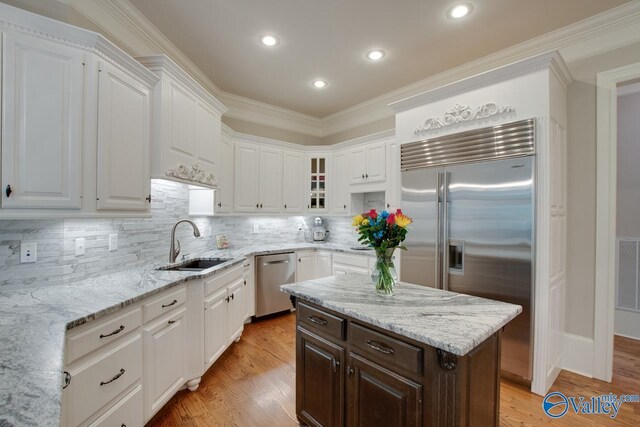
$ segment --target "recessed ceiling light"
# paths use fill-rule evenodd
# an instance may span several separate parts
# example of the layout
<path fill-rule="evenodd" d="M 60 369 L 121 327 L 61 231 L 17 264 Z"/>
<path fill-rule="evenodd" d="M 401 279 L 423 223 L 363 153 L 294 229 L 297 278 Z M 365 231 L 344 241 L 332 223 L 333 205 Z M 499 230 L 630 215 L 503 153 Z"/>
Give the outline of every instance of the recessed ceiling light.
<path fill-rule="evenodd" d="M 372 61 L 378 61 L 385 57 L 385 52 L 381 50 L 375 49 L 377 50 L 372 50 L 366 53 L 366 58 Z"/>
<path fill-rule="evenodd" d="M 468 3 L 461 3 L 451 7 L 447 12 L 447 16 L 452 19 L 459 19 L 464 17 L 468 15 L 472 10 L 472 5 Z"/>
<path fill-rule="evenodd" d="M 266 46 L 271 47 L 275 46 L 279 43 L 279 39 L 272 35 L 265 35 L 260 38 L 261 43 Z"/>
<path fill-rule="evenodd" d="M 326 81 L 319 79 L 312 82 L 313 87 L 320 89 L 325 88 L 328 84 Z"/>

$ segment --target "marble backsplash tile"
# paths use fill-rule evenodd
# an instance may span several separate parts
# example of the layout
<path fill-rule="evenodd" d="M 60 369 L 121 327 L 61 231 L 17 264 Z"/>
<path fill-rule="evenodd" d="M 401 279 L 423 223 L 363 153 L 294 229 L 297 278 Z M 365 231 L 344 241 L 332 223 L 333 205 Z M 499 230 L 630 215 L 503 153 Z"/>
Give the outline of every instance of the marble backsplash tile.
<path fill-rule="evenodd" d="M 151 218 L 31 220 L 0 220 L 0 290 L 46 286 L 73 282 L 114 272 L 125 268 L 138 267 L 153 261 L 168 260 L 171 228 L 178 218 L 189 218 L 197 224 L 203 237 L 195 239 L 189 224 L 180 224 L 176 234 L 182 245 L 181 254 L 192 255 L 215 247 L 215 235 L 226 234 L 232 246 L 240 247 L 245 245 L 304 242 L 315 218 L 310 216 L 280 217 L 188 217 L 188 185 L 163 180 L 152 180 Z M 351 226 L 351 219 L 347 217 L 324 217 L 325 227 L 329 230 L 328 241 L 350 245 L 357 245 L 357 238 Z M 20 264 L 20 241 L 38 243 L 36 264 Z M 85 255 L 75 257 L 75 238 L 85 237 Z M 118 251 L 109 251 L 109 234 L 118 234 Z"/>

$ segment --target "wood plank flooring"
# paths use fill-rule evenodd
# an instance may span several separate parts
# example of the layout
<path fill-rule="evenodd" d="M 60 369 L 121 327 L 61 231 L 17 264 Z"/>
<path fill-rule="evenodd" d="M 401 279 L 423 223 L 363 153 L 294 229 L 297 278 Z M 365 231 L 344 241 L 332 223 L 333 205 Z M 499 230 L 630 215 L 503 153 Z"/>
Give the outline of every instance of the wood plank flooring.
<path fill-rule="evenodd" d="M 246 325 L 241 341 L 232 345 L 203 377 L 200 387 L 196 392 L 180 391 L 147 425 L 169 427 L 176 426 L 296 426 L 295 405 L 295 315 L 291 314 L 259 321 Z M 542 410 L 542 397 L 530 393 L 525 387 L 503 381 L 501 388 L 501 426 L 538 426 L 542 425 L 567 426 L 640 426 L 640 403 L 623 403 L 617 417 L 613 420 L 604 415 L 576 415 L 569 411 L 562 419 L 551 420 Z M 563 371 L 551 389 L 568 395 L 589 397 L 607 393 L 622 394 L 640 394 L 640 341 L 615 337 L 613 382 L 607 383 Z"/>

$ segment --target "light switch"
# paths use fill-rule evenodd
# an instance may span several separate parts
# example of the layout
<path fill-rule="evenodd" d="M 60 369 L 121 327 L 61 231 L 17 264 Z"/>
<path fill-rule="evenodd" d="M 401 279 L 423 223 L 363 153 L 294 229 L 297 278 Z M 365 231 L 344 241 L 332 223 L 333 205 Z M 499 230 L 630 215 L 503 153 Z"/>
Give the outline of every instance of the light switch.
<path fill-rule="evenodd" d="M 37 243 L 33 242 L 21 242 L 21 252 L 20 263 L 35 263 L 37 260 Z"/>
<path fill-rule="evenodd" d="M 110 234 L 109 237 L 109 251 L 116 251 L 118 248 L 118 234 Z"/>
<path fill-rule="evenodd" d="M 85 255 L 85 238 L 79 238 L 75 239 L 75 256 L 81 256 Z"/>

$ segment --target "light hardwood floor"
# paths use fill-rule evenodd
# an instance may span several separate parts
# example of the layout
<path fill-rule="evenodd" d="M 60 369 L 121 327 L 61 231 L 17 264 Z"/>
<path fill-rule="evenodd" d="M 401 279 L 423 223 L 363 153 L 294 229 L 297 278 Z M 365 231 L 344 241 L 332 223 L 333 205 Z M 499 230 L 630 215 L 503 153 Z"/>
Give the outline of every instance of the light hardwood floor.
<path fill-rule="evenodd" d="M 256 322 L 246 326 L 241 341 L 232 345 L 204 376 L 197 392 L 180 391 L 151 421 L 147 426 L 296 426 L 295 401 L 295 314 L 290 314 Z M 541 425 L 592 426 L 640 426 L 640 403 L 623 403 L 617 418 L 613 420 L 604 415 L 575 415 L 570 411 L 561 419 L 553 420 L 547 417 L 542 410 L 542 397 L 532 394 L 524 387 L 503 381 L 501 388 L 501 426 L 537 426 Z M 640 394 L 640 341 L 616 337 L 615 342 L 613 383 L 608 383 L 583 377 L 563 370 L 552 389 L 569 395 L 590 397 L 608 393 L 623 394 Z"/>

